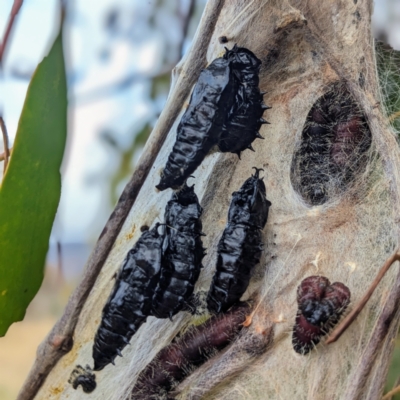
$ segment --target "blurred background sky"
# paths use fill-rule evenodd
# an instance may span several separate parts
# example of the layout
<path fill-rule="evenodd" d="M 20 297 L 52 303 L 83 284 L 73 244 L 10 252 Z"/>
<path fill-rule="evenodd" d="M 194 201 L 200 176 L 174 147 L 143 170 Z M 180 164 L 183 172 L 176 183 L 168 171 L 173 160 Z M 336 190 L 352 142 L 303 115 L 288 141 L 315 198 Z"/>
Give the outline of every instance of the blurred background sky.
<path fill-rule="evenodd" d="M 62 311 L 70 291 L 77 282 L 88 255 L 132 172 L 146 139 L 163 107 L 168 93 L 170 72 L 189 46 L 207 0 L 68 0 L 67 5 L 67 16 L 64 29 L 69 93 L 69 139 L 62 169 L 63 183 L 61 201 L 53 230 L 48 260 L 48 272 L 43 287 L 29 309 L 26 321 L 13 325 L 6 337 L 0 339 L 0 399 L 13 399 L 29 368 L 37 346 Z M 59 16 L 59 0 L 25 0 L 17 19 L 0 74 L 0 110 L 3 114 L 12 144 L 30 78 L 35 68 L 46 53 L 56 30 Z M 373 20 L 375 36 L 383 38 L 395 48 L 400 50 L 400 0 L 376 0 Z M 0 36 L 4 31 L 13 0 L 0 0 Z M 19 359 L 11 347 L 18 342 L 21 349 L 21 337 L 24 344 Z M 24 332 L 28 332 L 32 342 L 28 347 L 28 340 Z M 57 252 L 56 242 L 60 243 L 61 251 Z M 43 322 L 39 329 L 38 318 Z"/>

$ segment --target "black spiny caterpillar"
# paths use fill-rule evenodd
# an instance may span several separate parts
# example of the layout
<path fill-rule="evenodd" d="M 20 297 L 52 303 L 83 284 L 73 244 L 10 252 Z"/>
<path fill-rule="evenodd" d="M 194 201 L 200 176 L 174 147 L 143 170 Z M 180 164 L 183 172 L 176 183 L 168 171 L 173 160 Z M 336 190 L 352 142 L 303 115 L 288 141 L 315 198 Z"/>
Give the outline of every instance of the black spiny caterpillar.
<path fill-rule="evenodd" d="M 172 343 L 162 349 L 145 369 L 140 374 L 136 384 L 132 390 L 130 400 L 145 400 L 165 398 L 171 390 L 194 370 L 203 364 L 217 352 L 226 347 L 238 334 L 243 327 L 246 317 L 250 310 L 249 303 L 240 303 L 230 309 L 227 313 L 212 317 L 203 324 L 197 327 L 193 327 L 180 337 L 175 339 Z"/>
<path fill-rule="evenodd" d="M 152 297 L 159 279 L 164 235 L 159 233 L 159 223 L 153 229 L 144 231 L 135 245 L 128 253 L 117 277 L 114 288 L 103 310 L 102 319 L 94 340 L 93 350 L 94 370 L 100 370 L 110 363 L 114 364 L 114 360 L 117 355 L 121 355 L 121 351 L 129 342 L 132 337 L 151 313 Z"/>
<path fill-rule="evenodd" d="M 242 150 L 249 149 L 254 151 L 251 144 L 256 138 L 263 138 L 258 131 L 262 125 L 268 123 L 262 117 L 265 110 L 270 108 L 263 103 L 263 93 L 260 92 L 259 86 L 259 73 L 261 62 L 252 52 L 244 48 L 239 48 L 235 45 L 232 50 L 227 51 L 224 57 L 229 60 L 235 76 L 239 83 L 235 95 L 235 100 L 230 110 L 222 130 L 218 143 L 218 147 L 221 152 L 230 152 L 238 154 L 239 158 Z"/>
<path fill-rule="evenodd" d="M 331 284 L 327 278 L 322 276 L 310 276 L 302 281 L 297 290 L 298 311 L 293 331 L 292 342 L 294 350 L 301 354 L 307 354 L 314 346 L 318 344 L 322 336 L 326 335 L 329 331 L 338 321 L 350 302 L 351 292 L 343 283 L 337 282 Z"/>
<path fill-rule="evenodd" d="M 217 58 L 206 68 L 202 71 L 195 86 L 187 109 L 182 117 L 177 129 L 177 138 L 164 170 L 160 183 L 156 186 L 160 191 L 170 187 L 179 188 L 201 163 L 213 146 L 217 145 L 222 152 L 231 152 L 239 154 L 247 148 L 251 148 L 251 144 L 257 137 L 261 137 L 258 131 L 263 123 L 268 123 L 261 117 L 267 107 L 262 100 L 262 95 L 258 87 L 259 81 L 258 77 L 261 61 L 248 49 L 240 48 L 235 45 L 232 50 L 227 50 L 223 57 Z"/>
<path fill-rule="evenodd" d="M 202 210 L 194 190 L 194 186 L 190 187 L 186 185 L 178 192 L 173 194 L 171 199 L 166 206 L 165 217 L 166 232 L 162 266 L 159 281 L 152 300 L 152 314 L 159 318 L 170 318 L 178 312 L 187 306 L 188 301 L 192 294 L 202 266 L 201 262 L 204 254 L 201 238 L 202 232 L 202 224 L 201 220 Z"/>
<path fill-rule="evenodd" d="M 248 287 L 253 267 L 259 262 L 263 248 L 262 241 L 262 231 L 267 221 L 269 208 L 271 204 L 266 198 L 266 191 L 264 183 L 259 177 L 259 169 L 255 168 L 256 173 L 245 182 L 238 192 L 234 191 L 228 214 L 228 222 L 218 245 L 218 257 L 216 270 L 207 299 L 208 310 L 214 313 L 225 311 L 238 301 Z"/>

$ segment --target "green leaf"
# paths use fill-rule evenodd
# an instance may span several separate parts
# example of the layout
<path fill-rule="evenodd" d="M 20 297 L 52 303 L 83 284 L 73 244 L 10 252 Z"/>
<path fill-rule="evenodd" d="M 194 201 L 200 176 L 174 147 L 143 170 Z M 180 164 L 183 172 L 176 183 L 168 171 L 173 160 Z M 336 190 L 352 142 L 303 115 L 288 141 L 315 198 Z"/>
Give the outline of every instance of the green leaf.
<path fill-rule="evenodd" d="M 12 323 L 23 319 L 27 307 L 37 292 L 43 280 L 44 266 L 52 226 L 61 194 L 61 182 L 60 169 L 66 140 L 67 118 L 67 91 L 61 32 L 53 44 L 49 53 L 38 66 L 30 83 L 21 115 L 10 161 L 0 189 L 0 336 L 4 335 Z"/>

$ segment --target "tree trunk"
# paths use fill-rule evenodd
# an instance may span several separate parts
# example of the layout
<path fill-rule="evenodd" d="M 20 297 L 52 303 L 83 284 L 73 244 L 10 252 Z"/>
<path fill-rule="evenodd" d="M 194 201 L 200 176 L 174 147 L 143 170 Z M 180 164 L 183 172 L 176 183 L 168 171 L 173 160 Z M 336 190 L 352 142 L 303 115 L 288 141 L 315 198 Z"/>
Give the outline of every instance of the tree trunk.
<path fill-rule="evenodd" d="M 400 161 L 398 146 L 380 106 L 380 95 L 371 30 L 372 0 L 229 0 L 225 1 L 209 0 L 191 51 L 176 69 L 174 83 L 165 109 L 141 160 L 148 158 L 162 131 L 169 132 L 161 151 L 156 158 L 88 297 L 80 296 L 82 307 L 75 329 L 72 349 L 53 366 L 58 357 L 44 356 L 44 347 L 19 399 L 31 398 L 37 390 L 32 382 L 38 381 L 51 371 L 35 398 L 84 399 L 81 389 L 74 390 L 68 382 L 69 375 L 76 365 L 92 364 L 93 338 L 100 322 L 102 309 L 114 284 L 113 278 L 126 254 L 140 235 L 140 227 L 162 221 L 165 206 L 172 191 L 157 192 L 155 186 L 174 142 L 179 116 L 171 129 L 175 109 L 184 111 L 183 102 L 205 62 L 201 56 L 206 53 L 208 63 L 236 44 L 251 50 L 262 60 L 260 88 L 266 92 L 265 103 L 274 107 L 263 116 L 272 123 L 263 127 L 260 132 L 265 139 L 254 142 L 255 153 L 245 150 L 240 161 L 235 154 L 215 153 L 207 157 L 195 173 L 196 191 L 204 211 L 202 220 L 206 236 L 203 241 L 208 253 L 196 289 L 207 291 L 215 269 L 217 244 L 225 225 L 231 194 L 250 176 L 252 167 L 264 168 L 267 197 L 272 203 L 268 223 L 264 230 L 265 250 L 244 298 L 256 298 L 252 321 L 235 342 L 195 371 L 175 389 L 174 395 L 181 399 L 375 399 L 381 395 L 399 321 L 400 277 L 395 267 L 388 273 L 359 317 L 336 343 L 328 346 L 321 343 L 306 356 L 295 353 L 292 347 L 292 331 L 297 310 L 296 290 L 302 280 L 311 275 L 324 275 L 331 281 L 344 282 L 351 291 L 352 305 L 359 300 L 384 261 L 399 243 Z M 302 194 L 294 159 L 299 149 L 307 116 L 315 103 L 335 82 L 341 82 L 366 115 L 373 141 L 365 164 L 355 170 L 353 180 L 321 205 L 310 205 Z M 139 374 L 158 352 L 195 318 L 181 311 L 172 321 L 150 317 L 123 351 L 123 357 L 96 374 L 97 388 L 89 398 L 127 399 Z M 215 26 L 210 22 L 221 10 Z M 224 35 L 229 42 L 221 44 L 219 40 Z"/>

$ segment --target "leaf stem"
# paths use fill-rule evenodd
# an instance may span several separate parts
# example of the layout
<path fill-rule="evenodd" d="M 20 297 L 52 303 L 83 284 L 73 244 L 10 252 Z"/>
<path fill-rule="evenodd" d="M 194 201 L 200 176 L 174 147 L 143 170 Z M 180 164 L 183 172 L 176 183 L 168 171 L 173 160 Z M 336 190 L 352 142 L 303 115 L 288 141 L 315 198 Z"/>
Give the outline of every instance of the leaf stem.
<path fill-rule="evenodd" d="M 10 156 L 9 141 L 7 130 L 4 120 L 2 116 L 0 116 L 0 126 L 3 138 L 4 150 L 4 156 L 3 161 L 4 159 L 3 176 L 4 176 L 6 172 L 8 164 L 9 156 Z"/>
<path fill-rule="evenodd" d="M 13 6 L 12 7 L 7 25 L 4 34 L 3 39 L 0 45 L 0 65 L 2 65 L 4 52 L 8 42 L 13 25 L 16 17 L 23 3 L 23 0 L 14 0 Z"/>

